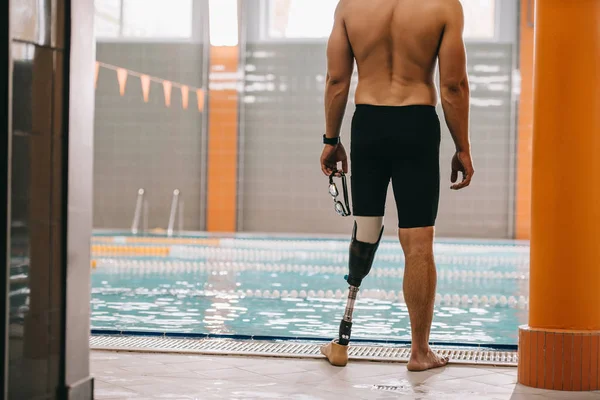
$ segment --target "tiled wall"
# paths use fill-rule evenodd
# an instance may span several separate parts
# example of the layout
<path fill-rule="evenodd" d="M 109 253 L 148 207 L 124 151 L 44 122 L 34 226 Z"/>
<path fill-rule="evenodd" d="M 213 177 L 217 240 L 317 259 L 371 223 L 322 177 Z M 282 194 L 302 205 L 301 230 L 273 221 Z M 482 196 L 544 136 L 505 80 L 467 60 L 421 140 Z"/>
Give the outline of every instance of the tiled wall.
<path fill-rule="evenodd" d="M 179 188 L 184 204 L 184 228 L 188 230 L 200 230 L 205 204 L 203 189 L 205 154 L 205 141 L 204 114 L 199 112 L 193 92 L 189 96 L 189 106 L 187 110 L 182 109 L 182 95 L 179 89 L 173 88 L 170 107 L 165 106 L 163 87 L 158 83 L 151 84 L 148 104 L 144 102 L 140 79 L 131 75 L 128 79 L 124 96 L 120 96 L 116 72 L 100 67 L 96 92 L 94 178 L 94 228 L 131 228 L 138 189 L 144 187 L 149 206 L 148 223 L 150 228 L 167 228 L 173 191 Z M 204 87 L 203 48 L 202 44 L 182 43 L 113 43 L 99 42 L 97 46 L 97 61 L 195 87 Z"/>
<path fill-rule="evenodd" d="M 242 216 L 241 227 L 244 231 L 319 233 L 349 233 L 352 221 L 336 216 L 327 190 L 328 182 L 319 170 L 320 142 L 324 127 L 323 96 L 326 65 L 325 42 L 270 42 L 251 40 L 247 43 L 242 121 L 244 140 L 241 191 Z M 512 49 L 510 44 L 482 43 L 468 45 L 468 64 L 472 93 L 471 130 L 474 160 L 477 173 L 472 186 L 461 192 L 450 192 L 450 163 L 454 147 L 440 110 L 443 132 L 441 159 L 442 190 L 437 228 L 438 236 L 502 238 L 510 237 L 510 198 L 513 168 L 510 155 L 512 151 L 511 123 Z M 394 234 L 397 224 L 396 212 L 390 186 L 386 215 L 386 229 L 388 234 Z M 349 103 L 342 131 L 342 140 L 348 143 L 350 119 L 355 107 Z M 406 188 L 406 195 L 410 195 L 410 188 Z"/>
<path fill-rule="evenodd" d="M 62 298 L 64 287 L 62 280 L 64 262 L 63 235 L 65 216 L 63 212 L 64 197 L 61 184 L 64 175 L 62 151 L 64 142 L 63 122 L 64 24 L 65 1 L 14 1 L 10 2 L 12 35 L 11 52 L 13 68 L 12 83 L 12 146 L 10 283 L 9 399 L 54 398 L 60 385 L 61 345 L 63 315 Z"/>

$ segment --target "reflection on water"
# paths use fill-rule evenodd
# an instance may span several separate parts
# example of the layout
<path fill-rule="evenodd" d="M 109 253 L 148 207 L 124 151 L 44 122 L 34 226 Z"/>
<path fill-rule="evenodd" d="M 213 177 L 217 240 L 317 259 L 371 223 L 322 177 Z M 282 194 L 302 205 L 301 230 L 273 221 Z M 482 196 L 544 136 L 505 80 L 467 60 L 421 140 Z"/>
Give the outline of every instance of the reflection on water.
<path fill-rule="evenodd" d="M 173 298 L 165 298 L 161 291 L 144 288 L 114 290 L 106 284 L 94 285 L 92 305 L 92 324 L 94 328 L 105 328 L 127 330 L 152 330 L 157 331 L 305 337 L 334 337 L 346 302 L 341 299 L 270 299 L 248 298 L 243 295 L 215 294 L 200 291 L 190 292 L 189 296 L 173 294 Z M 479 308 L 437 307 L 432 332 L 432 340 L 487 343 L 514 343 L 516 326 L 516 310 L 507 308 Z M 410 336 L 408 311 L 404 303 L 363 298 L 356 303 L 353 335 L 357 338 L 409 340 Z M 127 276 L 112 275 L 113 284 L 127 285 Z"/>
<path fill-rule="evenodd" d="M 119 257 L 99 258 L 92 275 L 92 327 L 98 329 L 143 330 L 170 332 L 330 338 L 336 336 L 345 305 L 345 283 L 337 273 L 345 263 L 346 246 L 341 242 L 337 245 L 319 245 L 318 241 L 307 242 L 303 249 L 295 242 L 273 244 L 268 241 L 223 240 L 219 248 L 203 249 L 199 246 L 189 246 L 188 252 L 202 262 L 201 267 L 189 263 L 190 257 L 142 259 Z M 440 276 L 432 335 L 432 341 L 509 344 L 516 344 L 517 326 L 525 321 L 527 311 L 525 302 L 527 277 L 526 248 L 519 246 L 474 246 L 444 244 L 436 246 Z M 353 334 L 354 338 L 388 340 L 410 340 L 410 325 L 407 309 L 401 294 L 403 261 L 398 249 L 384 243 L 373 272 L 366 280 L 355 308 Z M 222 262 L 227 255 L 232 261 L 250 258 L 253 264 Z M 284 260 L 285 265 L 275 263 Z"/>

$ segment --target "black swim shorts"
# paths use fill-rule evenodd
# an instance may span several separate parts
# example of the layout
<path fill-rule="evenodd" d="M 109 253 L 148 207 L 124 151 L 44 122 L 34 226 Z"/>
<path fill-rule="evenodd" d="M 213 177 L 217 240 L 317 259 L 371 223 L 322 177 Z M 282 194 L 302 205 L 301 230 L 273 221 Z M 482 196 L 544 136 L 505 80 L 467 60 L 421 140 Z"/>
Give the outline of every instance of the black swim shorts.
<path fill-rule="evenodd" d="M 399 220 L 398 228 L 410 228 L 434 226 L 437 217 L 440 187 L 439 157 L 440 139 L 440 122 L 434 106 L 383 106 L 357 105 L 352 123 L 351 144 L 351 173 L 353 213 L 356 216 L 383 216 L 389 182 L 392 182 Z"/>

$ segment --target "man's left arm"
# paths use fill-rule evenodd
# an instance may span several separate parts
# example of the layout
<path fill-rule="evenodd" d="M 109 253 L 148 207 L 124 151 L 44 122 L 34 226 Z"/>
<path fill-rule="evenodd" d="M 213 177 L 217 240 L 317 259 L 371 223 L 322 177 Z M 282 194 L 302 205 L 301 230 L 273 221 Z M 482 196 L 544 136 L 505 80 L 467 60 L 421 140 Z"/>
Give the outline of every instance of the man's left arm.
<path fill-rule="evenodd" d="M 325 96 L 326 138 L 339 138 L 343 118 L 345 113 L 354 66 L 354 55 L 348 37 L 344 20 L 342 15 L 341 5 L 336 9 L 334 25 L 328 44 L 327 51 L 327 72 Z"/>

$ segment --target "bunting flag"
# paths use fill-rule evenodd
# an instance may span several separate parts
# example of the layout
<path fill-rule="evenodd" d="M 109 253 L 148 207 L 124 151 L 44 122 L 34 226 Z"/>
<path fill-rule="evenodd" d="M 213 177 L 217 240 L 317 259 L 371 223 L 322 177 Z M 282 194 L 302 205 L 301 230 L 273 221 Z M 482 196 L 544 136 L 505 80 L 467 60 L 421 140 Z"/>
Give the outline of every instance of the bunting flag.
<path fill-rule="evenodd" d="M 97 87 L 97 85 L 99 73 L 100 64 L 97 60 L 95 63 L 95 68 L 94 85 L 96 89 Z"/>
<path fill-rule="evenodd" d="M 186 110 L 189 108 L 189 92 L 192 91 L 196 93 L 198 110 L 200 112 L 204 112 L 205 93 L 203 89 L 163 79 L 127 69 L 109 64 L 96 61 L 95 66 L 94 86 L 97 88 L 99 73 L 100 68 L 108 69 L 116 72 L 119 88 L 119 92 L 122 97 L 125 93 L 128 77 L 132 76 L 140 78 L 144 103 L 148 103 L 151 84 L 156 83 L 162 84 L 164 93 L 165 107 L 171 107 L 171 101 L 172 91 L 174 87 L 180 89 L 182 98 L 182 108 Z"/>
<path fill-rule="evenodd" d="M 164 80 L 166 81 L 163 81 L 163 87 L 164 91 L 165 103 L 166 107 L 170 107 L 171 103 L 171 96 L 172 86 L 172 82 L 168 81 Z"/>
<path fill-rule="evenodd" d="M 182 106 L 184 110 L 187 110 L 188 108 L 189 96 L 189 87 L 185 85 L 184 84 L 181 88 L 182 100 Z"/>
<path fill-rule="evenodd" d="M 151 83 L 150 78 L 148 75 L 143 74 L 140 77 L 144 101 L 147 104 L 149 100 L 150 84 Z"/>
<path fill-rule="evenodd" d="M 197 96 L 198 110 L 199 112 L 203 112 L 204 110 L 204 91 L 201 89 L 197 89 L 196 92 Z"/>
<path fill-rule="evenodd" d="M 126 84 L 128 76 L 128 72 L 126 69 L 122 68 L 118 68 L 117 71 L 117 77 L 119 85 L 120 95 L 124 96 L 125 92 Z"/>

